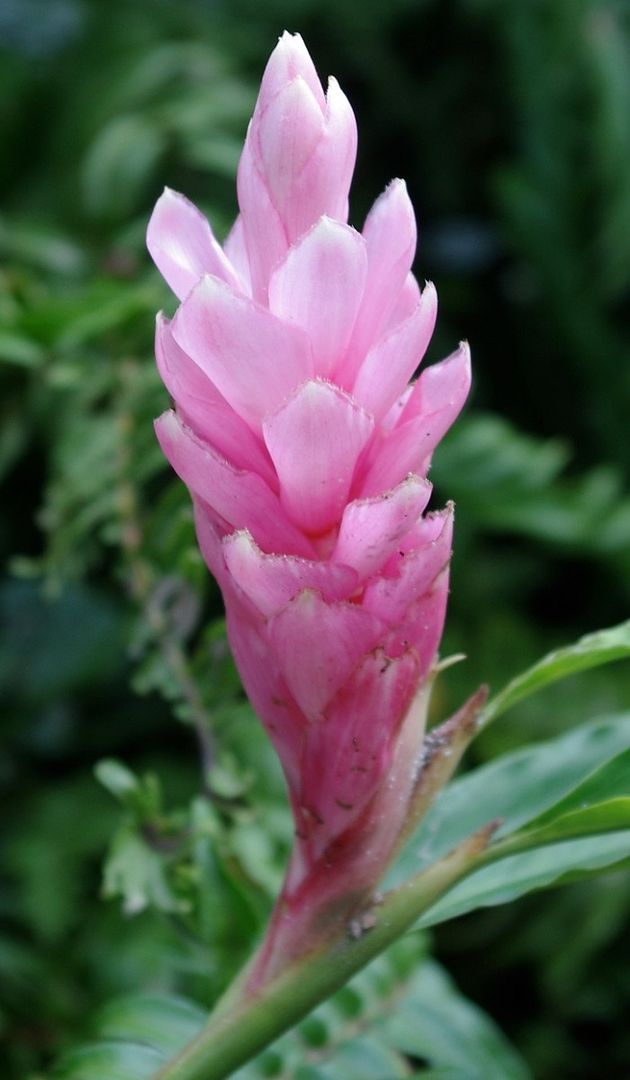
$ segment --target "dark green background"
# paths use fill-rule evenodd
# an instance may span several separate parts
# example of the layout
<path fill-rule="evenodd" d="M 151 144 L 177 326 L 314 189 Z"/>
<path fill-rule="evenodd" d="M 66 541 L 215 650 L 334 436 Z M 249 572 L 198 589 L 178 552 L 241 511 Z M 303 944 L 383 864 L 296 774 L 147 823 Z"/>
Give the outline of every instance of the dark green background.
<path fill-rule="evenodd" d="M 166 182 L 200 203 L 222 236 L 235 212 L 234 175 L 246 122 L 266 58 L 283 29 L 300 30 L 322 75 L 334 72 L 353 101 L 361 143 L 350 217 L 356 226 L 391 176 L 405 176 L 421 227 L 416 273 L 438 285 L 442 312 L 429 359 L 447 354 L 464 335 L 473 345 L 474 387 L 466 415 L 435 457 L 436 503 L 454 497 L 458 514 L 451 606 L 444 651 L 465 651 L 469 660 L 443 678 L 435 713 L 441 716 L 481 679 L 497 686 L 548 648 L 626 616 L 630 591 L 630 307 L 630 5 L 624 0 L 285 0 L 175 3 L 168 0 L 0 0 L 0 381 L 0 472 L 3 482 L 0 674 L 4 749 L 0 765 L 3 818 L 0 954 L 0 1025 L 7 1047 L 6 1079 L 40 1076 L 60 1049 L 87 1036 L 91 1012 L 110 996 L 135 987 L 177 988 L 207 1004 L 239 961 L 269 904 L 287 841 L 276 771 L 243 704 L 223 645 L 219 599 L 196 554 L 185 493 L 173 482 L 155 447 L 150 420 L 167 404 L 151 364 L 153 313 L 173 305 L 143 251 L 143 233 L 153 202 Z M 597 1078 L 630 1072 L 630 944 L 627 930 L 628 878 L 619 874 L 460 920 L 435 934 L 436 950 L 466 992 L 495 1016 L 539 1077 Z M 473 752 L 475 761 L 630 704 L 629 672 L 608 668 L 562 685 L 502 721 Z M 148 784 L 120 807 L 93 777 L 93 765 L 105 755 L 162 778 L 163 805 Z M 188 803 L 210 786 L 215 836 L 202 857 L 187 840 Z M 116 894 L 130 895 L 130 834 L 144 843 L 137 916 L 122 915 Z M 109 900 L 99 899 L 100 867 L 115 829 L 124 871 L 110 859 Z M 231 849 L 224 832 L 234 813 L 244 815 L 242 850 Z M 211 779 L 200 779 L 200 755 L 216 763 Z"/>

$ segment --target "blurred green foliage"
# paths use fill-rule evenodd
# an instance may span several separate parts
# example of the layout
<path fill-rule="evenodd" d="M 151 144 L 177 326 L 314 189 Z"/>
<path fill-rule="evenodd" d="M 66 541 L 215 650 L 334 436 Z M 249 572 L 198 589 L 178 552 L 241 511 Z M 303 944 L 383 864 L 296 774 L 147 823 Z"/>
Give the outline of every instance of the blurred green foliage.
<path fill-rule="evenodd" d="M 476 384 L 470 408 L 434 459 L 436 501 L 455 498 L 459 516 L 446 652 L 465 651 L 470 660 L 447 671 L 436 694 L 436 715 L 445 715 L 482 679 L 498 686 L 549 647 L 626 616 L 630 591 L 630 443 L 627 437 L 630 400 L 630 9 L 621 0 L 270 0 L 4 0 L 0 8 L 0 382 L 0 474 L 3 484 L 0 672 L 4 745 L 0 784 L 4 804 L 0 948 L 0 1030 L 6 1044 L 6 1080 L 40 1077 L 60 1051 L 94 1035 L 93 1010 L 126 993 L 182 994 L 207 1007 L 236 970 L 269 910 L 291 836 L 277 763 L 242 697 L 226 648 L 218 595 L 196 551 L 186 492 L 169 475 L 153 439 L 151 420 L 167 404 L 150 356 L 153 312 L 172 303 L 144 254 L 143 232 L 153 201 L 165 183 L 196 199 L 223 234 L 235 212 L 234 174 L 243 133 L 264 61 L 284 27 L 302 32 L 321 72 L 335 72 L 356 107 L 361 142 L 352 216 L 356 224 L 391 175 L 406 176 L 422 228 L 417 274 L 437 281 L 443 312 L 430 359 L 446 353 L 464 333 L 472 341 Z M 435 946 L 464 992 L 496 1018 L 536 1077 L 625 1075 L 629 1070 L 630 943 L 624 919 L 630 893 L 627 875 L 617 875 L 468 916 L 434 933 Z M 475 745 L 473 763 L 629 706 L 628 666 L 580 675 L 516 709 Z M 434 1045 L 440 1022 L 455 1024 L 446 1044 L 465 1040 L 453 1002 L 408 1048 L 400 1038 L 379 1043 L 405 1069 L 404 1050 L 434 1076 L 477 1076 Z M 322 1021 L 342 1055 L 330 1065 L 323 1050 L 308 1075 L 361 1076 L 361 1025 L 338 1034 L 329 1012 Z M 438 968 L 421 966 L 404 992 L 417 996 L 413 1021 L 453 993 Z M 465 1013 L 482 1043 L 499 1035 Z"/>

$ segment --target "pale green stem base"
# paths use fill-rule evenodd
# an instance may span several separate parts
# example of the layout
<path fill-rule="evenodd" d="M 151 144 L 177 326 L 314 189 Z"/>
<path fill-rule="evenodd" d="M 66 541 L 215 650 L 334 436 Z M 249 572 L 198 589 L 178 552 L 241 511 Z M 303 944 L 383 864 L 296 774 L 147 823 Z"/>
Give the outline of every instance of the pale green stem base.
<path fill-rule="evenodd" d="M 299 958 L 252 997 L 240 998 L 230 993 L 202 1031 L 180 1054 L 157 1073 L 154 1080 L 221 1080 L 245 1063 L 329 996 L 411 926 L 445 891 L 476 868 L 494 829 L 492 824 L 472 836 L 446 857 L 387 894 L 375 912 L 376 924 L 356 939 L 347 935 L 324 948 Z"/>

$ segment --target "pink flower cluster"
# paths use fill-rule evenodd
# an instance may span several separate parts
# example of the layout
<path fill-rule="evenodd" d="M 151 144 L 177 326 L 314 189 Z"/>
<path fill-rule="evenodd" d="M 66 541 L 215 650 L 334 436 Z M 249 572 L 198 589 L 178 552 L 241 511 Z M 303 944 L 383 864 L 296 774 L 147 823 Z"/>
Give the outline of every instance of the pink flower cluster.
<path fill-rule="evenodd" d="M 156 351 L 160 374 L 176 406 L 157 421 L 157 434 L 166 457 L 192 493 L 200 548 L 224 594 L 230 643 L 245 687 L 282 760 L 295 818 L 297 838 L 289 888 L 295 892 L 320 866 L 330 866 L 351 835 L 357 845 L 388 785 L 402 724 L 435 659 L 445 613 L 452 528 L 452 509 L 425 515 L 432 487 L 426 478 L 432 452 L 461 409 L 471 384 L 467 345 L 408 384 L 427 349 L 436 318 L 436 291 L 430 283 L 421 292 L 411 271 L 416 247 L 416 222 L 403 180 L 394 180 L 374 204 L 360 233 L 347 224 L 348 194 L 356 155 L 356 126 L 351 106 L 333 78 L 325 94 L 301 37 L 284 34 L 268 62 L 238 170 L 239 216 L 222 249 L 202 214 L 182 196 L 167 189 L 157 203 L 148 230 L 148 246 L 156 265 L 181 302 L 173 320 L 158 317 Z M 404 753 L 418 756 L 424 734 L 419 721 Z"/>

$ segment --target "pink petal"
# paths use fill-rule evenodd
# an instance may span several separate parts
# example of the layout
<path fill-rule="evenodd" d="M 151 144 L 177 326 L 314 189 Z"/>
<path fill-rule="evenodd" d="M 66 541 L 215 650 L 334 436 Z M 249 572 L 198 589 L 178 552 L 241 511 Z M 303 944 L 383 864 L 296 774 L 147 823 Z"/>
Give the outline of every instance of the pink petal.
<path fill-rule="evenodd" d="M 407 711 L 418 681 L 418 660 L 411 652 L 391 661 L 381 649 L 369 654 L 328 706 L 323 720 L 310 724 L 306 730 L 302 758 L 300 803 L 321 827 L 313 829 L 312 857 L 321 855 L 332 838 L 340 836 L 355 820 L 375 793 L 390 764 L 397 731 Z"/>
<path fill-rule="evenodd" d="M 385 327 L 397 303 L 414 257 L 417 237 L 415 219 L 404 181 L 394 179 L 374 204 L 367 217 L 363 231 L 368 253 L 368 275 L 361 308 L 346 358 L 338 370 L 336 380 L 344 387 L 352 386 L 360 364 Z"/>
<path fill-rule="evenodd" d="M 248 528 L 263 551 L 278 551 L 310 557 L 313 553 L 310 544 L 287 518 L 277 498 L 264 481 L 256 474 L 236 469 L 194 435 L 173 412 L 169 410 L 155 422 L 157 436 L 163 451 L 173 468 L 194 495 L 209 504 L 214 512 L 236 529 Z"/>
<path fill-rule="evenodd" d="M 207 219 L 187 198 L 166 187 L 155 207 L 147 229 L 147 247 L 159 271 L 179 299 L 183 299 L 206 273 L 212 274 L 225 281 L 236 291 L 241 291 L 243 287 L 241 279 L 215 238 Z"/>
<path fill-rule="evenodd" d="M 380 434 L 383 436 L 395 428 L 413 390 L 413 384 L 409 384 L 405 389 L 401 395 L 381 420 L 380 426 Z"/>
<path fill-rule="evenodd" d="M 454 504 L 449 502 L 444 510 L 429 512 L 424 516 L 402 537 L 391 562 L 382 572 L 386 576 L 398 576 L 400 568 L 400 557 L 426 547 L 439 540 L 444 543 L 450 543 L 452 539 Z"/>
<path fill-rule="evenodd" d="M 345 508 L 332 561 L 355 567 L 360 579 L 364 580 L 382 565 L 394 551 L 401 538 L 415 525 L 427 504 L 431 493 L 431 485 L 420 477 L 410 476 L 391 491 L 378 498 L 356 500 L 348 504 Z"/>
<path fill-rule="evenodd" d="M 365 243 L 356 230 L 323 216 L 289 251 L 285 259 L 272 275 L 269 286 L 269 306 L 274 314 L 303 328 L 311 340 L 317 374 L 327 376 L 346 349 L 361 301 L 367 270 Z"/>
<path fill-rule="evenodd" d="M 301 709 L 310 720 L 319 720 L 326 705 L 344 684 L 363 657 L 376 645 L 383 633 L 382 622 L 353 603 L 343 602 L 327 604 L 318 592 L 305 589 L 289 603 L 286 608 L 269 622 L 270 637 L 279 665 L 290 691 Z"/>
<path fill-rule="evenodd" d="M 337 522 L 347 500 L 356 461 L 373 430 L 373 420 L 350 397 L 332 385 L 319 380 L 306 382 L 276 413 L 266 417 L 263 423 L 263 435 L 280 480 L 282 504 L 293 521 L 308 532 L 320 534 Z"/>
<path fill-rule="evenodd" d="M 353 395 L 360 404 L 378 420 L 386 414 L 403 392 L 407 384 L 423 357 L 434 329 L 437 312 L 437 296 L 434 286 L 427 282 L 419 303 L 410 316 L 379 341 L 370 351 L 361 366 L 353 390 Z"/>
<path fill-rule="evenodd" d="M 222 543 L 223 528 L 217 524 L 216 516 L 207 504 L 193 496 L 193 506 L 196 534 L 202 556 L 206 564 L 222 590 L 229 589 L 230 585 L 229 574 L 225 562 Z"/>
<path fill-rule="evenodd" d="M 348 212 L 348 195 L 356 157 L 357 141 L 356 121 L 351 106 L 335 79 L 331 77 L 328 84 L 324 132 L 306 163 L 302 172 L 296 179 L 294 191 L 286 205 L 285 222 L 291 242 L 295 241 L 323 215 L 346 223 Z"/>
<path fill-rule="evenodd" d="M 252 120 L 251 135 L 253 144 L 252 149 L 258 160 L 273 202 L 286 226 L 287 222 L 287 211 L 294 198 L 295 184 L 323 133 L 324 121 L 322 110 L 306 81 L 299 76 L 284 86 Z M 289 240 L 295 238 L 288 229 Z"/>
<path fill-rule="evenodd" d="M 251 295 L 251 283 L 249 263 L 242 216 L 238 215 L 223 245 L 225 254 L 228 258 L 237 272 L 243 284 L 243 290 L 247 295 Z"/>
<path fill-rule="evenodd" d="M 323 112 L 325 107 L 325 100 L 323 90 L 313 62 L 300 34 L 291 34 L 285 31 L 279 39 L 278 44 L 272 53 L 266 66 L 262 79 L 256 107 L 261 112 L 283 88 L 288 83 L 299 77 L 305 81 Z"/>
<path fill-rule="evenodd" d="M 239 167 L 238 180 L 239 204 L 242 212 L 255 297 L 263 300 L 269 275 L 284 255 L 290 243 L 294 242 L 324 215 L 343 221 L 347 221 L 348 195 L 356 153 L 356 123 L 350 104 L 334 79 L 329 80 L 325 111 L 322 116 L 319 100 L 303 77 L 298 77 L 283 87 L 253 117 Z"/>
<path fill-rule="evenodd" d="M 371 578 L 367 583 L 362 602 L 364 609 L 372 612 L 392 626 L 403 623 L 405 614 L 410 605 L 429 591 L 438 575 L 448 564 L 451 552 L 453 515 L 451 507 L 440 514 L 436 514 L 422 520 L 417 527 L 415 546 L 412 550 L 401 550 L 392 555 L 386 569 L 387 576 Z M 425 532 L 424 542 L 417 533 Z"/>
<path fill-rule="evenodd" d="M 420 301 L 421 293 L 418 283 L 413 273 L 409 272 L 397 299 L 396 304 L 384 328 L 384 332 L 387 333 L 410 315 Z M 228 251 L 227 240 L 224 246 L 226 253 L 232 259 L 232 255 Z M 240 271 L 238 264 L 232 260 L 237 268 Z"/>
<path fill-rule="evenodd" d="M 266 555 L 261 552 L 249 533 L 241 531 L 226 538 L 224 542 L 224 558 L 230 573 L 237 585 L 250 599 L 264 617 L 272 616 L 287 605 L 298 593 L 307 588 L 318 591 L 326 602 L 345 599 L 355 591 L 358 576 L 351 568 L 324 562 L 312 561 L 285 555 Z"/>
<path fill-rule="evenodd" d="M 261 417 L 274 409 L 299 385 L 313 373 L 310 345 L 306 336 L 300 329 L 281 322 L 263 308 L 243 296 L 238 296 L 216 278 L 208 276 L 201 281 L 179 308 L 171 324 L 172 334 L 178 344 L 205 372 L 228 402 L 253 429 L 260 430 Z"/>
<path fill-rule="evenodd" d="M 414 389 L 400 418 L 400 425 L 417 417 L 437 414 L 445 408 L 460 410 L 470 389 L 471 379 L 470 350 L 467 342 L 461 342 L 457 350 L 444 360 L 426 368 L 414 385 Z M 448 426 L 453 422 L 449 419 Z"/>
<path fill-rule="evenodd" d="M 299 768 L 306 724 L 306 719 L 297 706 L 289 691 L 269 641 L 264 621 L 254 612 L 228 587 L 224 592 L 227 630 L 231 651 L 245 690 L 253 708 L 267 730 L 282 764 L 290 790 L 293 794 L 299 790 Z"/>
<path fill-rule="evenodd" d="M 278 229 L 275 222 L 271 222 L 268 248 L 273 247 L 273 254 L 256 251 L 253 241 L 254 231 L 263 242 L 267 216 L 263 200 L 273 207 L 285 233 L 286 244 L 294 242 L 324 214 L 341 221 L 347 221 L 349 188 L 356 156 L 357 135 L 355 118 L 349 103 L 334 79 L 330 78 L 325 99 L 316 71 L 299 36 L 283 35 L 267 67 L 239 171 L 239 201 L 245 217 L 250 262 L 260 263 L 253 270 L 256 297 L 262 299 L 269 272 L 280 260 Z"/>
<path fill-rule="evenodd" d="M 255 159 L 249 135 L 244 145 L 237 172 L 237 193 L 250 273 L 252 296 L 261 303 L 266 303 L 269 276 L 275 266 L 282 260 L 288 248 L 288 241 L 285 228 L 277 209 L 272 202 L 266 182 Z"/>
<path fill-rule="evenodd" d="M 386 638 L 385 649 L 388 655 L 395 657 L 403 654 L 412 646 L 420 659 L 420 674 L 424 677 L 434 662 L 443 630 L 448 596 L 449 570 L 447 565 L 435 580 L 430 590 L 409 606 L 405 614 L 404 621 Z"/>
<path fill-rule="evenodd" d="M 157 318 L 155 345 L 157 364 L 161 377 L 183 420 L 199 436 L 236 467 L 256 472 L 263 477 L 272 488 L 277 488 L 277 478 L 266 450 L 258 438 L 225 400 L 201 369 L 177 344 L 172 336 L 168 321 L 161 313 Z"/>
<path fill-rule="evenodd" d="M 226 608 L 228 636 L 230 647 L 246 693 L 256 714 L 263 723 L 279 756 L 290 790 L 297 790 L 300 781 L 299 765 L 306 721 L 291 695 L 263 630 L 228 603 Z"/>
<path fill-rule="evenodd" d="M 457 351 L 444 361 L 426 368 L 417 381 L 396 425 L 380 445 L 375 445 L 361 487 L 361 495 L 366 496 L 377 495 L 387 490 L 410 472 L 418 470 L 442 438 L 461 410 L 468 394 L 471 380 L 469 348 L 464 342 Z"/>

